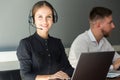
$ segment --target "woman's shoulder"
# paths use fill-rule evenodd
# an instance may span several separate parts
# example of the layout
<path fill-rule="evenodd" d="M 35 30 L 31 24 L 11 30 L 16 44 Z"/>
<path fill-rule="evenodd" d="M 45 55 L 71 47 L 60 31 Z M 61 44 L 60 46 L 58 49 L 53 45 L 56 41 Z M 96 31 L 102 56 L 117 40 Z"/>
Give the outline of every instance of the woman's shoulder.
<path fill-rule="evenodd" d="M 20 42 L 27 42 L 31 40 L 32 38 L 33 40 L 33 35 L 31 35 L 27 37 L 21 39 Z"/>

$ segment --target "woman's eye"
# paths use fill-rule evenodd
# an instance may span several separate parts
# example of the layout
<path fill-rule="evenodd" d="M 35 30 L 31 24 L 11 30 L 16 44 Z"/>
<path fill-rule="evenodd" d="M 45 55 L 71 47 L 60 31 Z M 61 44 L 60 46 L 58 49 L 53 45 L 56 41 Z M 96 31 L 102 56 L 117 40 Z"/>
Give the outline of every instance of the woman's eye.
<path fill-rule="evenodd" d="M 38 18 L 42 18 L 42 16 L 38 16 Z"/>
<path fill-rule="evenodd" d="M 48 16 L 48 18 L 52 18 L 52 16 Z"/>

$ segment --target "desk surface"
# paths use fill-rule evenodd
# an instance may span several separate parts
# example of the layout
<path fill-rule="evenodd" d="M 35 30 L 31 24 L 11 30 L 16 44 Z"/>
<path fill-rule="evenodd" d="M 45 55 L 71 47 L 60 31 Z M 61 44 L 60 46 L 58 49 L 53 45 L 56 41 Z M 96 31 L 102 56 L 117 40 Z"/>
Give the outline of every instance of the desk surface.
<path fill-rule="evenodd" d="M 119 78 L 107 79 L 105 80 L 120 80 L 120 76 Z"/>
<path fill-rule="evenodd" d="M 0 71 L 13 70 L 20 69 L 19 62 L 17 61 L 9 61 L 7 62 L 0 62 Z"/>
<path fill-rule="evenodd" d="M 5 62 L 14 61 L 18 61 L 17 54 L 16 56 L 16 51 L 2 51 L 4 52 L 0 52 L 0 62 Z"/>

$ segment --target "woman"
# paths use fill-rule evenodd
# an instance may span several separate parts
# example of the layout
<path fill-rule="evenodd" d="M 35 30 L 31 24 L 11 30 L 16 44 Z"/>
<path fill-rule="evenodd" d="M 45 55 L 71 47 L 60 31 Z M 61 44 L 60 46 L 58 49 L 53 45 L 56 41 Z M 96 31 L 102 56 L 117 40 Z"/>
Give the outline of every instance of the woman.
<path fill-rule="evenodd" d="M 61 40 L 50 36 L 49 33 L 49 31 L 53 23 L 54 23 L 58 20 L 55 19 L 57 18 L 55 14 L 57 14 L 51 4 L 46 1 L 39 1 L 34 5 L 32 10 L 32 14 L 33 23 L 32 23 L 36 28 L 36 32 L 32 35 L 28 37 L 21 40 L 17 50 L 17 55 L 20 62 L 20 68 L 21 75 L 23 79 L 24 80 L 46 80 L 59 78 L 60 79 L 69 78 L 72 76 L 73 70 L 73 69 L 70 64 L 65 53 L 65 51 L 62 43 Z M 32 20 L 29 20 L 30 23 Z"/>

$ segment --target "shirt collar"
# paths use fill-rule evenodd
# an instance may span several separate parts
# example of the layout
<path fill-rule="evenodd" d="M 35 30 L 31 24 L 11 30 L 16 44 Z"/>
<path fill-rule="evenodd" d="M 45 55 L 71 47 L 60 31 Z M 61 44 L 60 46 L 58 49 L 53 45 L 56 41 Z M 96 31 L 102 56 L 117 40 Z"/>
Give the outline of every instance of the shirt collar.
<path fill-rule="evenodd" d="M 90 36 L 91 41 L 95 41 L 96 43 L 96 40 L 90 28 L 88 31 L 89 38 Z"/>
<path fill-rule="evenodd" d="M 88 31 L 88 34 L 92 42 L 96 42 L 98 44 L 99 48 L 103 45 L 104 41 L 103 43 L 103 38 L 100 40 L 99 45 L 96 39 L 95 38 L 95 37 L 92 32 L 90 28 Z"/>
<path fill-rule="evenodd" d="M 48 34 L 48 39 L 45 39 L 38 35 L 36 31 L 34 34 L 35 38 L 36 38 L 41 41 L 44 42 L 48 41 L 50 37 Z"/>

